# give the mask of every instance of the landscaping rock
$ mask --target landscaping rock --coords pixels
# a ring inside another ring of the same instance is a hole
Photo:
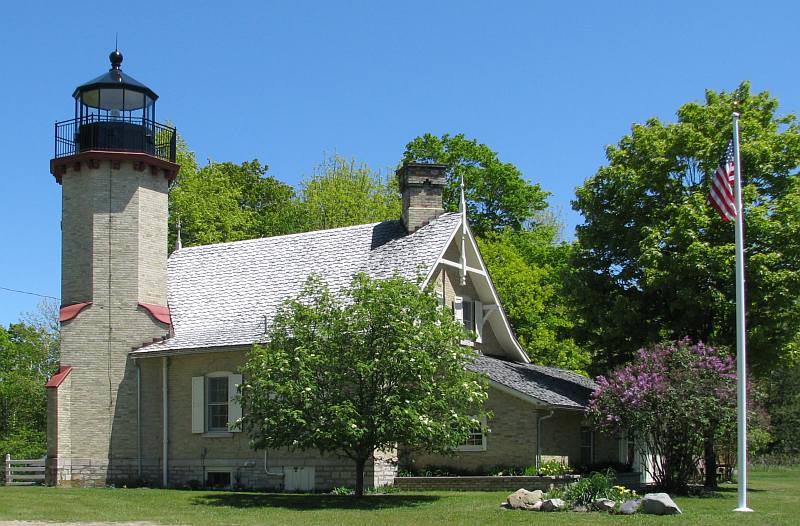
[[[636,513],[639,509],[642,501],[639,499],[635,499],[633,500],[629,500],[623,503],[620,508],[618,513],[624,515],[632,515]]]
[[[541,490],[529,491],[521,488],[507,497],[507,503],[511,509],[523,509],[528,510],[532,508],[534,504],[543,500],[543,493]]]
[[[649,493],[651,494],[646,494],[642,500],[642,512],[649,514],[662,515],[681,514],[682,512],[667,493]]]
[[[599,511],[603,511],[607,512],[609,511],[613,511],[616,506],[616,502],[610,499],[604,498],[600,498],[595,500],[592,504],[594,508]]]
[[[557,499],[548,499],[543,501],[541,505],[541,511],[550,512],[555,511],[559,511],[564,509],[566,505],[564,501],[556,498]]]
[[[533,504],[533,505],[530,509],[530,511],[540,511],[542,505],[542,501],[540,501]]]
[[[572,511],[575,512],[588,512],[589,510],[586,506],[577,504],[573,506]]]

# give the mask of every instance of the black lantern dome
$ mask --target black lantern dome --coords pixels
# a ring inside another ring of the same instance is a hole
[[[56,158],[92,150],[135,152],[144,153],[175,162],[175,129],[155,122],[155,103],[158,97],[153,90],[122,71],[123,54],[116,49],[108,56],[112,66],[107,72],[77,87],[72,94],[75,100],[75,119],[56,124]]]
[[[112,68],[106,73],[76,88],[73,95],[77,103],[87,109],[87,113],[94,109],[109,112],[132,112],[136,110],[142,110],[145,115],[152,112],[158,96],[148,87],[122,71],[121,66],[124,57],[118,50],[114,50],[109,56]]]

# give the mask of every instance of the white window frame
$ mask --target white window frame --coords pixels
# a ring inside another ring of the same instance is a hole
[[[481,433],[480,431],[481,439],[481,444],[467,444],[465,443],[460,445],[455,448],[455,451],[462,452],[470,452],[487,451],[487,431],[489,430],[484,431],[487,426],[487,421],[485,416],[480,418]],[[470,437],[475,434],[471,432]]]
[[[242,375],[224,371],[216,371],[202,376],[192,377],[192,406],[191,419],[192,433],[211,438],[218,437],[230,437],[241,430],[231,428],[232,424],[242,415],[241,406],[235,399],[238,387],[242,381]],[[210,429],[208,387],[209,379],[227,377],[228,391],[228,408],[227,429]]]

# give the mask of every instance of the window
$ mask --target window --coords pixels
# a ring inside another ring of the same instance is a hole
[[[484,417],[479,424],[477,424],[470,433],[466,440],[456,448],[456,451],[487,451],[486,435],[483,431],[486,425],[486,421]]]
[[[228,406],[229,376],[223,376],[219,377],[207,377],[207,431],[228,431]]]
[[[619,438],[619,462],[630,467],[633,463],[635,458],[635,442],[633,436],[625,433]]]
[[[466,330],[475,334],[474,342],[480,343],[482,340],[483,316],[483,308],[481,302],[465,296],[463,297],[456,296],[453,301],[453,309],[455,318],[463,324]],[[461,343],[465,345],[471,345],[472,341],[466,340]]]
[[[462,303],[463,313],[463,318],[462,322],[466,330],[473,332],[475,332],[475,302],[470,300],[464,299]]]
[[[580,432],[580,445],[581,465],[588,466],[593,463],[593,431],[588,427],[581,427]]]
[[[212,489],[231,489],[231,471],[208,471],[206,478],[206,487]]]
[[[241,416],[241,407],[235,398],[237,394],[238,387],[242,380],[241,375],[224,372],[217,372],[192,378],[192,406],[191,421],[192,433],[206,433],[210,436],[229,436],[238,429],[231,429],[231,425]]]

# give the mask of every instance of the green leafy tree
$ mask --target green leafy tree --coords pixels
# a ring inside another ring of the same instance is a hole
[[[576,270],[571,288],[581,316],[580,339],[596,352],[595,367],[601,370],[629,360],[635,349],[653,343],[686,335],[695,340],[730,348],[735,345],[735,282],[733,225],[722,221],[706,201],[710,179],[731,136],[731,110],[741,112],[741,144],[744,184],[749,340],[749,357],[758,371],[765,371],[780,358],[797,358],[800,347],[800,247],[800,185],[796,171],[800,160],[800,129],[794,115],[777,116],[778,102],[767,93],[752,94],[746,82],[730,93],[707,91],[704,103],[687,103],[677,111],[677,122],[666,124],[656,119],[632,126],[632,132],[607,149],[608,162],[578,190],[572,206],[584,216],[584,223],[577,228],[579,248],[574,259]]]
[[[479,237],[491,231],[510,229],[516,231],[522,230],[534,220],[540,212],[546,209],[548,193],[542,190],[539,185],[529,183],[515,165],[500,161],[497,153],[484,144],[466,138],[463,134],[435,136],[431,134],[426,134],[407,143],[403,161],[440,163],[449,166],[446,175],[447,181],[444,191],[444,206],[446,211],[458,211],[460,196],[459,188],[461,177],[464,177],[466,199],[471,228]]]
[[[585,374],[590,364],[590,355],[576,344],[571,335],[574,325],[574,314],[563,288],[565,273],[569,271],[569,260],[572,246],[566,243],[556,244],[552,242],[554,231],[547,232],[506,232],[490,233],[478,241],[480,249],[514,331],[533,363],[560,367]]]
[[[182,139],[178,141],[177,161],[182,167],[170,193],[170,247],[174,247],[178,224],[180,220],[182,244],[190,246],[233,241],[299,232],[306,230],[306,224],[293,188],[266,174],[268,169],[257,160],[237,164],[228,162],[220,163],[211,162],[199,170],[193,155]]]
[[[8,328],[0,326],[0,454],[10,453],[15,458],[37,458],[45,454],[46,448],[46,399],[45,384],[47,380],[57,369],[58,351],[58,342],[56,337],[44,328],[24,323],[9,324]]]
[[[308,221],[307,228],[313,230],[333,228],[384,221],[399,218],[401,207],[395,178],[387,179],[374,172],[365,164],[357,164],[355,160],[348,160],[338,156],[326,157],[316,170],[313,176],[301,182],[301,196],[303,211]]]
[[[353,460],[356,468],[356,495],[363,495],[365,465],[375,451],[402,445],[445,453],[464,440],[480,421],[487,392],[482,379],[464,368],[474,357],[473,351],[458,344],[464,332],[448,310],[440,307],[435,297],[403,279],[373,280],[362,274],[355,277],[350,288],[334,295],[319,278],[311,277],[299,297],[285,302],[276,315],[264,345],[255,345],[243,369],[244,381],[239,394],[245,414],[239,424],[250,433],[254,448],[316,449],[323,453],[341,454]]]
[[[773,442],[771,446],[772,452],[796,456],[800,454],[800,363],[778,367],[770,371],[768,379],[768,402],[766,406],[770,413]]]

